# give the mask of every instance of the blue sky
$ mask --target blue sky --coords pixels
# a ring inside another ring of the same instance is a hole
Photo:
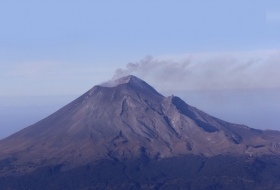
[[[229,120],[233,122],[241,122],[256,125],[252,118],[259,114],[273,112],[280,113],[279,97],[280,80],[277,73],[279,69],[280,31],[280,3],[276,1],[246,0],[225,1],[219,0],[208,1],[204,0],[196,1],[118,1],[60,1],[2,0],[0,8],[0,108],[3,117],[11,119],[1,123],[0,117],[0,130],[7,135],[19,128],[24,119],[19,119],[17,124],[10,122],[25,115],[27,119],[23,125],[28,125],[53,111],[84,92],[93,86],[118,75],[116,69],[122,70],[122,74],[134,74],[142,78],[165,94],[181,94],[182,98],[198,107]],[[235,111],[241,113],[242,106],[255,111],[256,102],[262,107],[269,105],[266,110],[247,117],[243,114],[244,120],[239,120],[232,116]],[[220,93],[224,94],[227,89],[236,93],[226,93],[228,101],[234,99],[235,106],[231,103],[223,103],[224,107],[215,108],[216,103],[206,106],[205,100],[215,102]],[[44,106],[54,106],[35,118],[36,106],[43,110]],[[278,129],[280,120],[269,119],[271,128]],[[259,101],[248,103],[244,100],[256,95]],[[134,70],[128,70],[128,63],[141,65]],[[180,69],[186,71],[181,73],[182,78],[181,82],[175,79]],[[149,67],[142,65],[147,56],[152,56],[152,61],[145,62]],[[164,84],[160,79],[165,75],[170,81]],[[198,96],[189,96],[185,91],[194,93]],[[217,96],[206,96],[201,94],[213,94],[214,90]],[[149,69],[149,73],[144,75],[145,69]],[[191,61],[192,67],[185,67]],[[35,106],[34,110],[26,107]],[[16,113],[10,110],[20,110]],[[173,73],[167,72],[172,68]],[[271,113],[266,117],[272,117]]]

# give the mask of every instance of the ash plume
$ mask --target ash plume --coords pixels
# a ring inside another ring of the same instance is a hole
[[[134,75],[146,80],[157,88],[163,91],[178,90],[206,90],[229,89],[246,89],[269,88],[280,88],[280,79],[279,75],[280,67],[280,51],[258,51],[260,52],[238,53],[226,53],[204,54],[196,54],[184,56],[162,57],[156,58],[149,56],[139,61],[126,64],[125,68],[120,68],[116,70],[112,80],[128,75]]]

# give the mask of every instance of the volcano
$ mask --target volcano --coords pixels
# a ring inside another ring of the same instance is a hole
[[[280,170],[274,168],[280,168],[280,132],[268,130],[257,130],[244,125],[230,123],[214,117],[186,103],[178,97],[174,96],[165,97],[144,81],[131,75],[112,81],[97,85],[69,104],[42,120],[0,141],[0,183],[7,189],[71,189],[197,189],[201,188],[206,189],[231,189],[260,189],[264,187],[279,188]]]

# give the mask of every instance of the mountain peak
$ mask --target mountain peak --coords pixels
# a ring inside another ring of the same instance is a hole
[[[142,83],[145,82],[140,79],[132,75],[127,75],[129,76],[126,76],[119,78],[115,80],[110,80],[106,82],[101,83],[99,86],[106,87],[115,87],[119,85],[132,82]]]
[[[154,89],[154,88],[144,81],[135,76],[131,75],[130,75],[115,79],[117,80],[112,80],[102,83],[96,86],[98,87],[113,88],[117,88],[126,86],[125,88],[127,87],[133,89],[139,93],[143,93],[147,95],[147,96],[151,96],[155,95],[157,96],[164,97],[159,93]]]

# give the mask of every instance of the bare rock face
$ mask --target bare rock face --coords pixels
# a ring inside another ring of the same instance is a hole
[[[280,155],[280,136],[279,132],[256,130],[243,125],[229,123],[211,116],[187,104],[178,97],[174,96],[165,97],[145,82],[134,76],[127,76],[115,81],[95,86],[87,92],[72,102],[46,118],[0,141],[0,175],[11,173],[23,173],[30,172],[39,167],[62,164],[67,169],[101,159],[125,160],[138,157],[145,153],[148,157],[157,159],[168,158],[190,154],[210,157],[218,155],[247,155],[251,156],[270,155]]]

